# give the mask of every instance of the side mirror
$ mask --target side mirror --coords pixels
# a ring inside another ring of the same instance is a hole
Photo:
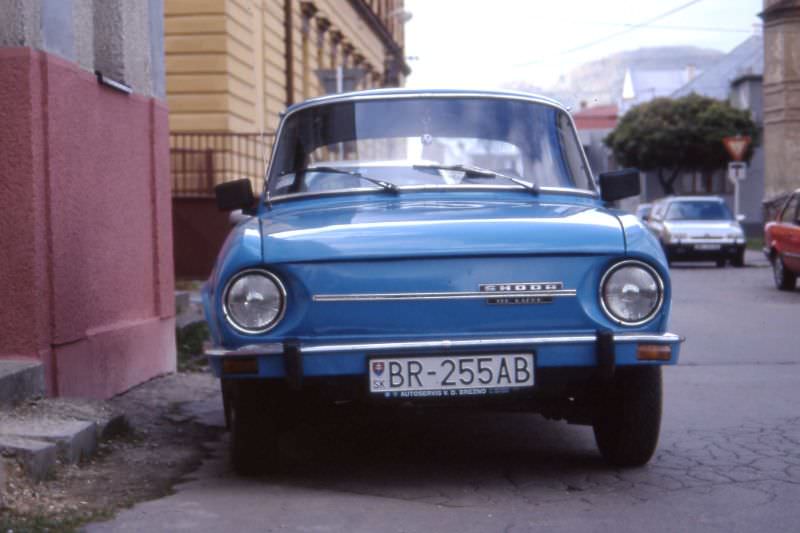
[[[738,214],[737,216],[736,214],[736,219],[738,222],[742,222],[743,221],[747,218],[746,215],[742,214]]]
[[[242,209],[236,209],[231,211],[229,215],[229,223],[231,226],[235,226],[242,222],[243,222],[252,218],[252,215],[245,214]]]
[[[216,185],[214,189],[216,198],[217,206],[220,211],[232,211],[237,209],[241,209],[243,213],[251,213],[255,202],[255,197],[252,190],[252,185],[249,179],[240,179]]]
[[[611,172],[601,173],[599,177],[602,201],[610,202],[629,197],[640,195],[640,181],[638,169],[629,168]]]

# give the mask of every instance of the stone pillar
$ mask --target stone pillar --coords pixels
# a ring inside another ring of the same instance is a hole
[[[107,398],[175,367],[174,304],[167,108],[164,102],[163,29],[162,0],[0,0],[0,249],[0,357],[39,359],[44,365],[50,395]],[[94,70],[116,82],[116,88],[98,82]]]
[[[764,0],[764,10],[760,15],[764,21],[764,48],[765,54],[763,90],[764,104],[765,196],[765,201],[800,187],[800,0]]]

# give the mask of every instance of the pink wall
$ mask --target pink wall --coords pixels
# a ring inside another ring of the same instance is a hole
[[[0,48],[0,357],[29,357],[42,359],[48,372],[48,386],[53,395],[106,398],[149,378],[175,369],[171,217],[168,159],[167,107],[155,99],[125,94],[100,86],[92,75],[69,62],[29,48]]]

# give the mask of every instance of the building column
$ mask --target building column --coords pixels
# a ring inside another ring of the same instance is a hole
[[[765,199],[769,200],[800,186],[800,52],[800,0],[765,0],[764,10],[760,15],[764,21],[764,50],[765,56],[763,89],[764,105]]]

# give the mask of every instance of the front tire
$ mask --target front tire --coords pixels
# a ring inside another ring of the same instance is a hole
[[[593,421],[593,426],[596,442],[603,458],[612,465],[620,467],[633,467],[645,465],[655,452],[659,436],[662,410],[662,385],[661,368],[657,366],[619,367],[613,381],[603,398]]]
[[[745,263],[745,251],[743,248],[739,253],[738,251],[736,255],[731,261],[732,265],[739,268],[744,267]]]
[[[794,289],[796,282],[797,276],[786,269],[782,259],[780,253],[776,252],[772,259],[773,277],[777,289],[786,291],[790,291]]]
[[[277,407],[275,399],[270,396],[260,382],[240,380],[230,383],[230,396],[229,401],[231,441],[230,446],[231,462],[235,473],[244,476],[255,476],[276,471],[279,463]]]

